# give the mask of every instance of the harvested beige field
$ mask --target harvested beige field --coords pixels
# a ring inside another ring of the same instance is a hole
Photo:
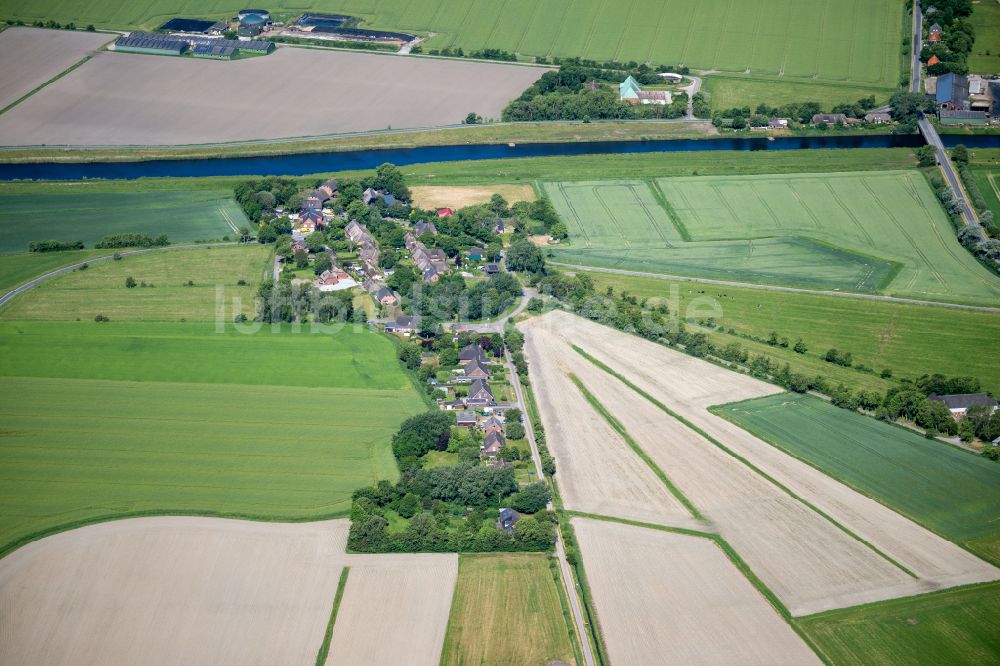
[[[352,561],[343,599],[336,618],[327,664],[399,664],[437,666],[440,662],[458,570],[458,557],[454,554],[412,554],[400,555],[349,556]]]
[[[521,201],[532,201],[536,199],[535,189],[531,185],[507,184],[498,184],[487,186],[416,186],[411,188],[414,204],[418,207],[425,209],[435,209],[445,207],[457,209],[467,206],[488,203],[493,194],[499,193],[510,203]]]
[[[271,55],[227,62],[188,58],[102,52],[82,66],[0,117],[0,145],[175,145],[308,136],[395,128],[426,127],[460,123],[469,111],[493,118],[546,70],[535,67],[282,47]]]
[[[57,534],[25,546],[0,561],[0,664],[194,664],[306,663],[314,661],[324,635],[342,567],[346,520],[301,524],[254,523],[210,518],[156,517],[114,521]]]
[[[557,353],[560,344],[547,331],[531,326],[526,328],[525,348],[548,447],[557,461],[560,493],[566,509],[636,520],[705,529],[671,493],[654,473],[590,404],[567,376],[581,366],[576,359]]]
[[[611,662],[622,664],[821,664],[802,640],[714,543],[707,539],[601,521],[576,518],[572,521],[579,543],[599,622]]]
[[[30,543],[0,561],[0,664],[312,664],[322,643],[343,566],[351,568],[329,655],[329,663],[438,663],[457,574],[457,555],[347,555],[345,549],[349,520],[294,524],[260,523],[200,517],[156,517],[120,520],[76,529]]]
[[[708,406],[779,392],[779,388],[565,313],[554,312],[523,326],[528,339],[544,340],[545,364],[572,367],[574,373],[679,488],[716,525],[723,536],[796,616],[968,583],[997,579],[1000,571],[948,541],[708,412]],[[794,497],[583,358],[568,346],[571,341],[701,428],[801,498]],[[858,540],[863,539],[915,574],[914,578]],[[805,504],[817,506],[844,530]]]
[[[0,70],[0,109],[4,108],[64,71],[107,42],[111,41],[115,36],[98,33],[41,29],[21,27],[12,27],[0,33],[0,61],[4,62]]]

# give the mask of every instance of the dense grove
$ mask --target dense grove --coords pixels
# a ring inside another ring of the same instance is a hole
[[[53,240],[40,241],[30,242],[28,246],[30,252],[42,253],[84,249],[84,243],[81,241],[71,241],[65,242]]]
[[[102,249],[137,247],[147,248],[152,247],[160,247],[167,246],[169,242],[168,238],[164,233],[154,238],[144,234],[134,233],[120,233],[106,236],[99,242],[95,246],[95,248]]]
[[[924,40],[920,56],[924,64],[936,55],[940,62],[927,66],[927,73],[933,77],[952,72],[966,75],[969,71],[967,60],[975,40],[975,29],[971,22],[967,20],[972,14],[974,4],[969,0],[920,0],[925,20]],[[926,39],[928,28],[935,23],[940,25],[943,29],[940,42],[934,43]],[[937,11],[927,13],[932,7]]]

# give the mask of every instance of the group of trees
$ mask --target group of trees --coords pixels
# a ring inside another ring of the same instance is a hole
[[[144,234],[134,233],[120,233],[106,236],[99,242],[95,246],[95,248],[104,249],[135,247],[149,248],[150,247],[161,247],[169,245],[169,239],[164,233],[154,238]]]
[[[447,449],[451,433],[451,427],[455,423],[452,413],[436,410],[416,415],[404,421],[392,440],[392,446],[393,452],[401,468],[406,469],[419,466],[417,459],[430,451],[435,450],[443,451]]]
[[[648,65],[631,63],[631,68],[613,62],[612,67],[590,61],[571,60],[563,61],[558,71],[548,71],[503,110],[502,118],[505,122],[520,121],[658,118],[676,118],[685,114],[687,103],[686,93],[676,93],[672,105],[631,105],[620,100],[616,86],[631,75],[641,85],[663,84],[663,80],[655,69]],[[595,81],[598,86],[587,86]]]
[[[321,323],[350,322],[364,323],[366,317],[363,309],[354,310],[353,296],[349,291],[321,292],[310,285],[293,285],[289,282],[283,281],[276,283],[270,279],[265,279],[258,288],[257,299],[256,320],[269,323],[286,322],[304,322],[309,321]]]
[[[43,253],[84,249],[84,243],[81,241],[68,241],[47,240],[43,241],[37,241],[29,242],[28,246],[29,252]]]
[[[975,41],[975,29],[971,22],[965,20],[972,14],[973,6],[971,0],[920,0],[925,14],[925,28],[937,22],[943,29],[940,42],[935,43],[925,39],[920,55],[922,62],[927,63],[932,57],[937,56],[939,62],[926,68],[929,75],[938,76],[951,72],[964,75],[969,71],[967,60]],[[932,6],[937,10],[932,13],[926,13]]]
[[[729,126],[735,129],[744,129],[750,127],[766,127],[771,117],[787,118],[804,125],[810,124],[813,116],[824,112],[823,106],[816,102],[792,102],[777,107],[762,103],[755,108],[748,106],[719,110],[711,114],[715,126]],[[835,113],[842,113],[850,117],[862,117],[870,110],[878,106],[874,96],[869,96],[852,103],[845,103],[834,106],[830,112]]]

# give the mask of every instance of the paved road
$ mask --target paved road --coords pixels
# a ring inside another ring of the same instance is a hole
[[[684,276],[588,266],[554,262],[547,262],[551,265],[582,271],[609,273],[630,276],[727,286],[752,288],[761,290],[820,295],[918,305],[922,305],[985,312],[1000,313],[1000,307],[978,306],[930,301],[900,297],[829,290],[817,290],[733,281],[728,281]]]
[[[966,225],[978,224],[978,220],[968,203],[959,177],[937,132],[932,123],[923,117],[918,123],[920,130],[928,144],[934,147],[938,162],[955,195],[960,207],[963,220]]]
[[[481,333],[503,333],[506,323],[524,311],[531,299],[539,295],[536,289],[529,288],[524,288],[521,300],[517,307],[511,312],[503,317],[494,321],[473,323],[474,322],[462,322],[446,323],[442,326],[447,330],[456,330],[471,331]]]
[[[914,7],[913,16],[912,41],[913,50],[911,64],[910,91],[916,93],[920,93],[921,73],[921,66],[920,55],[922,48],[922,13],[919,0],[912,3]]]
[[[585,666],[595,666],[595,661],[589,639],[577,589],[570,570],[562,540],[557,533],[555,549],[557,559],[571,609],[576,630],[584,656]],[[513,363],[509,351],[505,348],[505,357],[519,407],[522,411],[526,436],[529,443],[538,478],[543,478],[541,461],[530,417],[525,407],[526,405],[516,368]],[[553,511],[553,505],[551,501],[547,505],[548,510]]]
[[[114,253],[104,256],[91,258],[84,261],[57,269],[39,276],[23,284],[0,296],[0,308],[16,296],[30,289],[47,280],[57,276],[77,269],[83,265],[109,260],[113,258]],[[152,248],[119,252],[120,257],[155,252],[206,247],[214,247],[236,245],[240,244],[235,242],[211,243],[191,245],[179,245],[157,248]]]

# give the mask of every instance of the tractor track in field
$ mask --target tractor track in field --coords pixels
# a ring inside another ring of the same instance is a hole
[[[875,294],[781,286],[730,280],[725,280],[610,268],[550,261],[550,265],[566,268],[576,271],[609,273],[629,276],[726,286],[751,288],[769,291],[849,298],[915,305],[928,306],[993,313],[1000,313],[1000,307],[971,305],[938,301],[933,301]]]

